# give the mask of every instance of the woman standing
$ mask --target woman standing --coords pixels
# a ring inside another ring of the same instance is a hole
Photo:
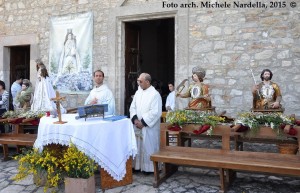
[[[7,110],[8,110],[9,106],[9,91],[8,93],[5,89],[5,84],[4,82],[0,80],[0,108]]]
[[[5,89],[5,84],[4,82],[0,80],[0,117],[1,117],[3,113],[7,111],[9,108],[9,91],[8,93]],[[5,133],[6,127],[7,129],[6,125],[0,124],[0,133]]]

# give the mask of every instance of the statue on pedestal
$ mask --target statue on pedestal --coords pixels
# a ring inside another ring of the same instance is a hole
[[[203,81],[206,74],[205,70],[203,68],[199,67],[194,67],[192,70],[192,78],[194,82],[194,83],[189,86],[188,90],[184,93],[183,94],[179,93],[176,94],[177,97],[186,98],[191,97],[191,101],[189,102],[188,107],[190,109],[202,109],[211,108],[211,99],[209,95],[209,89],[208,85],[204,84]]]
[[[264,69],[260,75],[262,82],[253,86],[252,88],[253,100],[253,111],[257,110],[278,111],[282,111],[281,104],[280,104],[282,97],[281,92],[279,86],[275,83],[271,81],[273,74],[270,69]]]

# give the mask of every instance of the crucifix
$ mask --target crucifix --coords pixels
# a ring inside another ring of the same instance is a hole
[[[56,91],[56,98],[51,98],[51,100],[56,102],[57,113],[58,115],[59,120],[56,122],[53,123],[56,124],[62,124],[67,123],[66,121],[62,121],[61,116],[61,111],[60,107],[61,101],[64,101],[65,99],[65,97],[62,97],[60,96],[58,91]]]

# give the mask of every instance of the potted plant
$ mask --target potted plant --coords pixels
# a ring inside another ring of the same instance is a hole
[[[27,150],[23,150],[23,153],[13,158],[18,160],[18,172],[13,179],[19,181],[27,177],[28,175],[33,174],[34,182],[37,185],[44,185],[44,191],[46,192],[49,187],[57,187],[59,183],[62,178],[62,168],[61,168],[59,152],[54,151],[50,149],[45,148],[42,152],[35,148]]]
[[[65,193],[95,193],[95,183],[94,172],[97,168],[97,166],[94,161],[87,156],[82,152],[81,152],[72,142],[67,150],[65,150],[64,155],[62,160],[62,164],[65,172],[66,177],[65,178]]]

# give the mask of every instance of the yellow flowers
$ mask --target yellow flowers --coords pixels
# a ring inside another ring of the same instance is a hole
[[[95,170],[97,169],[97,166],[93,160],[86,156],[83,152],[79,151],[75,145],[71,143],[69,148],[63,148],[60,146],[46,146],[42,152],[35,148],[25,151],[20,155],[15,157],[14,159],[18,160],[19,165],[17,175],[13,179],[17,181],[22,180],[31,174],[46,173],[46,183],[44,189],[45,193],[49,187],[57,187],[58,185],[65,175],[72,178],[84,178],[86,179],[93,175]]]
[[[23,179],[27,177],[28,175],[32,174],[45,173],[46,175],[46,183],[44,188],[44,192],[46,192],[49,186],[50,187],[54,187],[58,186],[59,181],[62,179],[62,170],[58,163],[58,159],[57,158],[58,154],[54,151],[47,148],[46,148],[41,152],[40,153],[38,149],[33,148],[33,149],[25,151],[20,155],[19,155],[13,158],[17,160],[19,164],[18,168],[18,172],[16,176],[12,179],[18,181]]]
[[[62,164],[64,167],[65,172],[68,177],[75,178],[82,178],[87,179],[91,176],[94,175],[94,172],[97,168],[97,166],[93,160],[86,156],[83,152],[79,151],[77,147],[73,144],[71,143],[69,147],[66,151],[63,156]]]

